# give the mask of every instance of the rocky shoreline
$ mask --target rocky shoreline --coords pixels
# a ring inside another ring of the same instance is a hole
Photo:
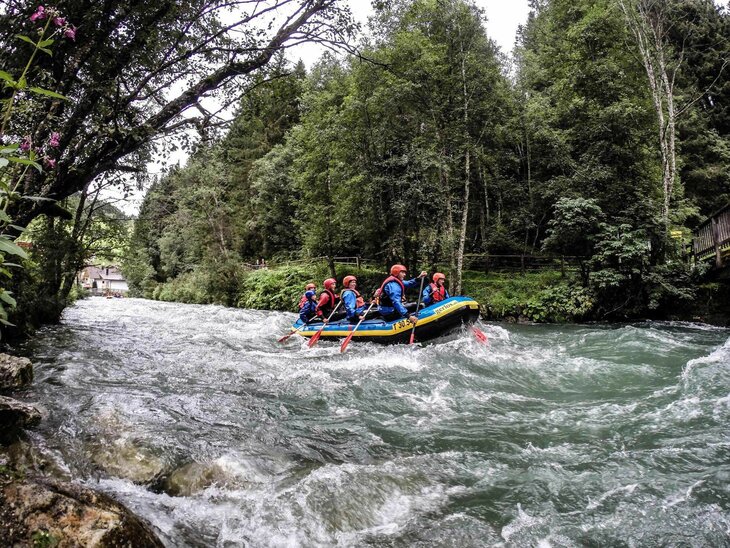
[[[38,546],[159,547],[164,546],[149,524],[129,511],[125,506],[106,495],[74,482],[63,471],[58,470],[34,449],[24,432],[25,428],[32,428],[42,420],[42,412],[33,405],[19,401],[8,395],[29,386],[34,378],[32,364],[29,359],[0,354],[0,546]]]

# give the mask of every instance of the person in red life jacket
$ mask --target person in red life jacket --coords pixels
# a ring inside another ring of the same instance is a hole
[[[354,324],[360,320],[364,319],[365,304],[364,299],[356,289],[357,283],[357,277],[348,274],[343,280],[344,290],[339,294],[345,308],[346,317],[349,322]]]
[[[409,288],[419,287],[419,281],[418,279],[427,275],[425,271],[421,272],[418,278],[405,280],[407,270],[405,266],[398,264],[391,266],[389,277],[385,279],[378,291],[379,305],[379,312],[387,321],[391,321],[401,318],[409,317],[409,321],[415,324],[417,320],[417,315],[409,315],[409,311],[403,303],[405,299],[405,290]]]
[[[337,305],[338,299],[335,293],[336,281],[334,278],[328,278],[323,283],[324,290],[320,293],[316,308],[316,314],[326,320],[330,315]]]
[[[425,306],[440,302],[451,297],[445,287],[445,275],[437,271],[432,278],[433,282],[424,289],[422,296],[422,301]]]
[[[300,299],[299,306],[299,314],[300,320],[304,323],[308,322],[316,313],[317,300],[316,297],[316,285],[313,283],[308,283],[305,288],[305,292]]]

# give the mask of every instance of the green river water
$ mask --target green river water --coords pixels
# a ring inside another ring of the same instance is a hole
[[[58,472],[108,493],[148,520],[168,546],[730,546],[730,331],[698,324],[642,323],[627,325],[536,326],[480,325],[491,341],[487,348],[466,331],[424,345],[388,347],[353,342],[344,356],[334,343],[323,341],[311,350],[296,336],[283,345],[276,342],[296,317],[290,314],[123,299],[91,298],[68,309],[61,325],[45,328],[22,350],[35,361],[36,383],[24,397],[47,410],[47,419],[30,435],[54,461]]]

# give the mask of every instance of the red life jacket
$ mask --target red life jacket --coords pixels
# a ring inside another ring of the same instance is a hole
[[[433,302],[439,302],[445,300],[446,291],[444,286],[439,287],[436,283],[431,283],[430,285],[432,292],[432,298]]]
[[[398,277],[390,276],[384,280],[380,287],[378,291],[378,304],[382,306],[393,307],[393,304],[390,298],[383,290],[386,284],[395,281],[401,286],[402,294],[402,301],[406,302],[405,301],[405,293],[406,289],[402,281]]]
[[[306,293],[302,295],[299,302],[299,310],[301,310],[307,303],[309,299],[307,298]]]
[[[326,315],[328,316],[333,310],[335,306],[337,298],[333,291],[328,289],[324,289],[320,294],[320,301],[323,294],[327,294],[329,301],[320,307],[318,305],[318,310],[321,310],[322,314]]]

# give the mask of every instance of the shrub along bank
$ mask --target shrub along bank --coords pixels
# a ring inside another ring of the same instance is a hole
[[[322,262],[303,265],[286,265],[257,270],[248,270],[236,265],[229,264],[216,269],[196,270],[183,274],[168,282],[157,284],[147,281],[142,288],[135,288],[132,294],[157,300],[201,304],[215,304],[255,309],[296,311],[305,284],[315,282],[321,291],[323,279],[330,277],[329,269]],[[548,270],[526,273],[465,271],[463,281],[463,294],[472,297],[480,303],[484,319],[495,320],[559,323],[616,319],[604,317],[597,298],[590,288],[583,287],[575,274],[562,275],[560,271]],[[661,308],[653,311],[652,316],[632,316],[624,319],[659,319],[701,321],[721,325],[730,324],[730,286],[720,283],[707,283],[697,286],[695,299],[691,302],[676,303],[672,309]],[[380,285],[386,274],[384,270],[337,265],[337,279],[340,283],[346,274],[355,274],[358,278],[358,288],[367,301]],[[415,292],[410,293],[415,299]]]
[[[307,265],[292,265],[256,270],[238,269],[229,276],[230,283],[220,283],[218,274],[209,271],[197,270],[182,275],[168,282],[156,285],[149,284],[137,295],[158,300],[202,304],[219,304],[253,309],[295,311],[305,285],[314,281],[321,291],[323,280],[331,275],[325,264]],[[593,308],[593,300],[589,291],[581,287],[570,277],[563,277],[558,271],[530,272],[517,275],[513,273],[485,273],[474,271],[466,271],[463,278],[464,294],[473,297],[480,303],[483,315],[486,319],[497,320],[501,319],[543,322],[573,322],[589,318]],[[372,268],[355,268],[338,264],[337,269],[338,283],[345,275],[352,274],[358,276],[358,288],[367,300],[380,285],[386,274],[383,270]]]

